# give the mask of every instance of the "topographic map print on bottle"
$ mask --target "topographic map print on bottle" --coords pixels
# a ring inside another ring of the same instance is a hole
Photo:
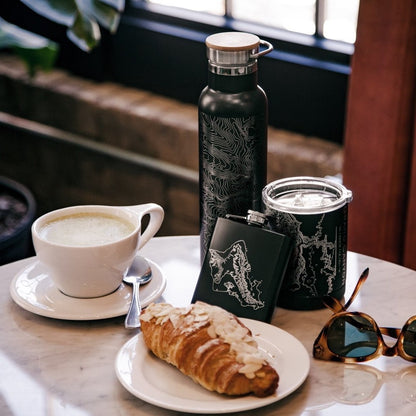
[[[305,298],[318,298],[338,291],[345,286],[346,257],[345,250],[346,229],[344,225],[345,209],[312,215],[297,215],[276,211],[272,212],[273,220],[273,228],[278,228],[279,232],[290,236],[294,242],[294,249],[288,269],[287,277],[283,283],[281,295],[285,292],[290,292]]]
[[[248,251],[244,240],[240,240],[235,242],[224,251],[209,249],[209,263],[211,271],[212,285],[213,292],[221,292],[226,293],[236,299],[242,307],[250,307],[256,310],[264,307],[265,303],[261,298],[262,292],[260,289],[261,281],[251,278],[251,265],[248,259]]]
[[[205,253],[218,216],[224,218],[226,214],[245,215],[249,209],[259,210],[261,206],[261,191],[264,184],[258,179],[257,169],[263,169],[255,165],[261,163],[262,142],[258,139],[256,132],[256,120],[255,116],[242,118],[219,117],[200,113],[200,132],[202,133],[200,154],[201,230],[202,246]]]

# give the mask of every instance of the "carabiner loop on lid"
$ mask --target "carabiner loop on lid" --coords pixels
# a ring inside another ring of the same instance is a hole
[[[260,39],[259,44],[266,47],[267,48],[255,54],[251,54],[249,58],[256,59],[267,54],[273,50],[273,46],[270,42]]]

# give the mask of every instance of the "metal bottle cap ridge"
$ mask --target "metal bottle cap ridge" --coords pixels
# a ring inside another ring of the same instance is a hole
[[[253,34],[242,32],[222,32],[207,37],[206,42],[207,48],[208,66],[210,71],[216,74],[233,76],[244,75],[257,71],[257,59],[273,50],[273,46],[269,42],[262,40],[257,36]],[[260,46],[265,46],[266,49],[259,52]]]

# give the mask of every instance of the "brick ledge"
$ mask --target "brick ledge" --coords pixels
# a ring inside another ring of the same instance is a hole
[[[47,73],[40,73],[33,79],[28,79],[26,70],[19,59],[3,53],[0,57],[0,110],[73,133],[85,136],[94,141],[100,142],[177,165],[190,170],[198,170],[198,128],[196,107],[148,92],[107,82],[100,83],[74,76],[59,68]],[[269,127],[268,154],[268,181],[283,177],[303,175],[320,176],[335,175],[342,171],[343,151],[342,146],[312,137],[308,137]]]

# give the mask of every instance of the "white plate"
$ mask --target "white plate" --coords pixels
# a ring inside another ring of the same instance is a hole
[[[177,411],[197,413],[229,413],[258,408],[279,401],[297,389],[304,381],[309,373],[310,363],[309,355],[304,347],[295,337],[279,328],[259,321],[244,319],[240,320],[251,330],[260,348],[268,354],[270,363],[279,373],[280,379],[278,388],[273,395],[263,398],[258,398],[254,396],[230,397],[211,392],[198,385],[174,367],[159,359],[149,352],[145,344],[141,333],[130,339],[119,351],[116,358],[115,367],[117,376],[123,386],[135,396],[147,402],[160,407]]]
[[[35,257],[32,262],[17,274],[11,282],[10,291],[12,299],[21,307],[35,314],[52,318],[66,320],[97,320],[120,316],[126,314],[130,304],[132,291],[131,287],[122,283],[116,291],[106,296],[87,299],[76,298],[65,295],[57,289],[45,268]],[[148,259],[154,277],[149,283],[140,287],[140,299],[143,307],[155,300],[163,293],[166,285],[166,280],[158,266]]]

